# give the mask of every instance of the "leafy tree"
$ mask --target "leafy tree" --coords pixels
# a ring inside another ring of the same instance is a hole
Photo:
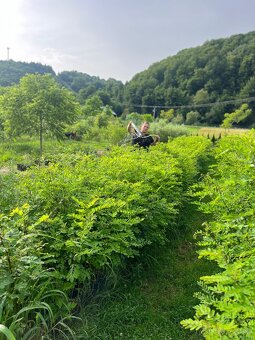
[[[21,78],[27,74],[51,74],[55,77],[55,73],[53,70],[51,66],[43,65],[39,63],[34,63],[16,62],[12,60],[2,61],[4,60],[0,61],[0,86],[10,86],[18,83]]]
[[[235,123],[237,124],[247,118],[252,112],[252,110],[248,108],[248,106],[247,104],[243,104],[241,107],[232,113],[227,113],[224,115],[225,119],[223,121],[220,127],[229,128]]]
[[[175,124],[179,125],[183,124],[184,120],[183,116],[181,116],[183,115],[179,113],[172,119],[172,123]]]
[[[100,128],[106,127],[107,126],[110,119],[109,114],[108,116],[106,112],[103,112],[101,113],[95,117],[95,124]]]
[[[129,112],[148,113],[153,114],[153,106],[179,106],[196,104],[224,102],[233,99],[254,96],[254,87],[255,61],[254,57],[255,49],[255,31],[245,34],[234,35],[228,38],[208,41],[199,47],[185,49],[152,65],[146,70],[137,74],[126,84],[111,78],[107,80],[75,71],[65,71],[58,74],[55,79],[60,83],[76,94],[79,101],[82,105],[93,96],[99,96],[104,105],[110,105],[119,117],[126,107],[125,115]],[[9,86],[17,82],[25,73],[50,73],[55,75],[53,70],[47,66],[36,64],[16,63],[12,61],[0,62],[0,85]],[[217,109],[199,108],[202,123],[215,125],[221,124],[225,112],[232,112],[233,107],[227,108],[217,105]],[[253,126],[255,120],[251,116],[245,122],[247,127]],[[255,114],[255,105],[250,104],[250,108]],[[187,110],[182,112],[183,116],[187,115]]]
[[[240,97],[242,98],[255,97],[255,76],[252,76],[245,84],[243,88],[241,90],[239,94]],[[253,114],[254,115],[250,115],[248,119],[246,120],[245,125],[250,126],[254,128],[255,124],[255,115]],[[255,112],[255,101],[251,101],[249,104],[249,108],[251,109],[254,114]]]
[[[103,103],[101,99],[96,95],[94,96],[93,96],[86,101],[85,104],[82,109],[83,114],[85,117],[90,116],[95,116],[101,113],[102,111]]]
[[[193,125],[198,124],[200,119],[200,115],[199,112],[195,111],[192,111],[188,112],[186,116],[186,121],[184,122],[188,125]]]
[[[145,121],[150,123],[153,122],[153,116],[150,114],[146,113],[141,115],[142,121]]]
[[[58,138],[62,138],[64,130],[66,124],[72,123],[79,112],[79,104],[75,102],[75,99],[71,92],[64,88],[60,87],[51,75],[40,75],[27,75],[21,79],[19,85],[10,88],[8,92],[4,96],[2,106],[6,114],[5,128],[10,136],[18,136],[24,134],[35,135],[39,135],[40,139],[40,154],[42,155],[43,134],[51,135]]]
[[[209,94],[208,94],[207,90],[203,89],[201,89],[197,91],[193,99],[193,102],[196,104],[204,104],[209,102],[210,100]]]
[[[145,104],[153,106],[153,105],[172,106],[179,106],[193,104],[215,103],[238,98],[241,90],[251,86],[246,82],[253,76],[255,71],[254,52],[255,32],[249,32],[251,33],[235,35],[229,38],[209,41],[201,46],[190,49],[183,50],[178,53],[150,66],[148,69],[134,76],[132,80],[125,85],[126,102],[132,106]],[[221,124],[225,111],[224,106],[218,106],[214,117],[214,110],[210,110],[209,115],[207,108],[200,108],[199,111],[205,124]],[[255,108],[252,107],[253,112],[255,113]],[[143,111],[139,107],[139,113]],[[182,112],[185,117],[186,113]]]
[[[126,120],[130,120],[128,121],[132,120],[132,121],[137,124],[141,124],[143,119],[142,120],[142,116],[138,113],[136,112],[132,112],[126,116]]]
[[[170,109],[167,111],[161,110],[160,113],[160,118],[166,119],[167,121],[171,121],[174,117],[174,109]]]

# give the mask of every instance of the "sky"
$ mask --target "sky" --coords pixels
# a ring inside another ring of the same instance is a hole
[[[136,73],[143,71],[154,63],[173,55],[183,49],[198,46],[209,40],[228,37],[235,34],[246,33],[255,30],[255,0],[0,0],[0,60],[6,60],[11,59],[15,61],[36,62],[51,66],[56,73],[63,71],[76,71],[99,77],[103,79],[113,78],[125,82],[131,80]]]

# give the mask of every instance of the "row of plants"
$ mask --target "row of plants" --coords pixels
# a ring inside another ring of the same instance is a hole
[[[0,241],[0,251],[1,255],[0,270],[1,277],[5,278],[0,285],[1,306],[0,321],[17,339],[47,338],[51,339],[61,334],[67,338],[75,335],[68,324],[81,290],[88,290],[92,282],[96,282],[102,273],[109,276],[123,266],[128,259],[139,256],[152,245],[165,244],[169,230],[178,228],[177,219],[180,208],[187,197],[186,192],[189,184],[199,177],[200,172],[208,163],[208,156],[211,152],[211,141],[202,137],[180,137],[171,142],[156,146],[148,151],[129,147],[115,147],[101,155],[79,153],[55,155],[54,163],[47,166],[35,166],[24,172],[12,172],[0,177],[1,194],[0,203],[2,207]]]
[[[200,249],[199,258],[205,258],[218,264],[218,270],[214,275],[201,277],[201,291],[196,295],[200,302],[195,308],[196,312],[194,318],[181,321],[185,327],[194,330],[201,330],[206,339],[255,339],[255,308],[254,304],[255,298],[254,282],[255,278],[254,270],[255,258],[255,231],[254,216],[255,196],[254,192],[255,166],[255,135],[254,131],[246,135],[224,137],[218,144],[215,150],[216,163],[200,185],[195,187],[195,195],[199,200],[199,206],[208,216],[209,221],[196,235]]]

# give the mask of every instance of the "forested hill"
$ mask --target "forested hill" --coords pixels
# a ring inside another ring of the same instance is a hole
[[[117,114],[121,114],[123,110],[124,94],[124,84],[120,81],[118,81],[112,78],[105,80],[95,76],[91,76],[87,74],[75,71],[63,71],[57,75],[57,80],[63,85],[77,93],[78,100],[82,103],[86,101],[90,97],[95,95],[99,96],[102,101],[105,105],[110,105]]]
[[[126,86],[125,93],[126,99],[129,103],[146,105],[173,106],[207,103],[229,100],[239,98],[255,97],[255,32],[249,32],[251,33],[235,35],[228,38],[209,41],[198,47],[183,50],[176,54],[152,65],[147,70],[135,75],[131,81]],[[199,112],[201,121],[210,124],[217,124],[221,122],[224,113],[233,109],[233,105],[214,105],[214,106],[201,109],[196,108]],[[139,110],[148,111],[148,108],[139,109],[139,107],[134,106],[135,111]],[[185,116],[187,110],[180,110],[181,114]],[[254,103],[249,103],[250,106],[254,108]]]
[[[4,87],[13,85],[18,83],[21,78],[27,74],[33,74],[37,73],[42,74],[52,74],[57,79],[59,83],[76,93],[78,99],[81,103],[85,103],[86,99],[94,95],[98,95],[105,105],[109,105],[113,107],[114,111],[118,114],[121,114],[123,110],[123,106],[122,104],[124,100],[123,95],[124,91],[124,87],[123,83],[112,78],[106,80],[80,72],[74,71],[64,71],[56,75],[51,66],[36,63],[16,62],[12,60],[0,61],[0,86]]]
[[[221,123],[226,112],[232,112],[240,103],[209,105],[205,107],[198,107],[200,105],[251,97],[255,97],[255,31],[245,34],[234,35],[228,38],[213,40],[206,42],[201,46],[185,49],[176,54],[154,64],[144,71],[137,74],[126,84],[111,78],[107,80],[76,71],[65,71],[56,75],[51,67],[35,63],[25,63],[10,61],[0,61],[0,86],[8,86],[18,82],[21,77],[27,73],[52,73],[60,83],[77,93],[78,100],[83,103],[91,96],[98,95],[105,105],[111,105],[116,113],[120,114],[124,111],[131,112],[153,113],[153,107],[157,106],[156,111],[157,116],[164,105],[167,108],[173,106],[194,105],[187,108],[175,109],[175,115],[181,123],[185,121],[188,112],[192,111],[196,113],[196,123],[215,125]],[[254,114],[243,123],[247,126],[255,126],[255,102],[249,102]]]
[[[21,78],[27,74],[33,73],[37,73],[42,74],[49,73],[53,75],[55,75],[55,73],[52,68],[51,66],[43,65],[41,63],[37,63],[31,62],[32,63],[20,62],[16,62],[12,60],[5,61],[1,60],[0,61],[0,86],[10,86],[15,84],[19,82],[20,78]]]

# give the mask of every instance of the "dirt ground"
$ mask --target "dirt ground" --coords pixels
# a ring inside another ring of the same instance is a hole
[[[7,167],[3,167],[1,168],[0,169],[0,175],[8,174],[11,170],[11,169]]]

